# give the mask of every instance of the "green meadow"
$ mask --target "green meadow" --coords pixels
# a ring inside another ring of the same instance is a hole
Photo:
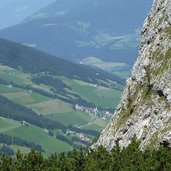
[[[48,115],[46,117],[51,119],[54,120],[59,121],[65,125],[73,125],[77,124],[82,125],[88,124],[91,119],[92,118],[88,115],[90,114],[84,113],[86,112],[72,110],[71,112],[65,113],[56,113]]]
[[[12,120],[13,119],[0,118],[0,133],[7,134],[5,135],[15,136],[27,141],[32,142],[33,142],[42,146],[46,153],[46,155],[49,155],[54,152],[59,153],[63,151],[68,151],[72,149],[72,147],[68,144],[53,137],[48,135],[48,133],[44,130],[40,128],[30,124],[28,126],[24,125],[23,125],[19,122]],[[15,150],[13,151],[17,151],[17,148],[24,152],[24,151],[28,153],[29,149],[25,147],[21,147],[14,145],[12,145],[11,148]]]
[[[20,88],[10,85],[4,85],[0,84],[0,95],[4,96],[10,100],[21,105],[33,110],[38,114],[40,114],[47,118],[61,123],[66,126],[72,126],[76,125],[83,129],[100,131],[107,125],[109,121],[101,118],[94,118],[87,113],[78,110],[74,110],[73,105],[58,99],[54,99],[38,93],[33,91],[31,92],[25,89]],[[54,137],[49,135],[46,130],[44,130],[36,126],[30,124],[27,126],[23,125],[19,122],[10,119],[0,118],[0,133],[6,134],[11,136],[15,136],[28,141],[33,142],[42,146],[45,151],[45,155],[49,155],[55,152],[59,153],[64,151],[68,151],[72,149],[72,146]],[[89,83],[75,79],[71,79],[61,76],[56,76],[55,79],[59,79],[68,86],[71,88],[66,90],[66,91],[71,98],[75,99],[74,95],[69,95],[69,93],[78,94],[81,98],[90,102],[97,106],[100,106],[106,108],[113,108],[117,105],[121,95],[122,91],[115,88],[108,88],[101,86]],[[35,74],[32,75],[18,70],[3,66],[0,66],[0,79],[7,81],[11,81],[16,84],[24,86],[29,85],[39,90],[41,90],[47,93],[53,93],[51,90],[52,87],[42,84],[36,84],[31,81],[33,77],[38,76]],[[16,145],[10,145],[10,148],[16,152],[18,148],[24,153],[28,153],[30,149],[26,147],[20,147]],[[76,141],[75,140],[74,144],[85,146],[86,145]],[[71,139],[71,137],[61,134],[67,138]],[[61,130],[56,130],[58,133]],[[55,129],[53,132],[55,133]]]
[[[73,91],[80,95],[83,98],[93,103],[98,106],[104,107],[105,108],[116,107],[120,99],[120,97],[122,93],[123,92],[115,89],[112,89],[100,86],[92,85],[94,84],[85,83],[81,81],[75,80],[68,80],[68,82]]]

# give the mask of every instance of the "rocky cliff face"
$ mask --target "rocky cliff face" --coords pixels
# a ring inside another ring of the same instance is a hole
[[[161,143],[163,143],[168,146],[171,146],[171,0],[155,0],[150,14],[145,21],[144,26],[141,32],[142,36],[141,44],[139,52],[139,56],[133,68],[132,75],[127,81],[127,83],[119,105],[110,124],[103,131],[101,135],[96,144],[93,145],[93,149],[94,148],[100,145],[105,146],[110,151],[117,142],[123,147],[128,145],[135,134],[141,141],[141,147],[143,148],[147,146],[155,146]]]

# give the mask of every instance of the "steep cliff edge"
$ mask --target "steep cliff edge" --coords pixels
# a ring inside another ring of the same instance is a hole
[[[102,131],[101,135],[96,144],[92,146],[94,148],[100,145],[105,146],[109,151],[115,146],[116,142],[119,142],[119,145],[123,147],[128,145],[135,134],[141,141],[141,147],[143,148],[146,146],[155,146],[161,143],[171,147],[171,0],[155,0],[150,14],[145,21],[144,26],[141,32],[142,36],[141,44],[139,52],[139,56],[133,68],[132,75],[127,81],[127,83],[119,105],[110,124]]]

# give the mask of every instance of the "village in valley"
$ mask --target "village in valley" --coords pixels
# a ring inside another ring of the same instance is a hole
[[[89,114],[92,118],[102,118],[104,120],[110,120],[113,114],[113,111],[112,113],[108,111],[102,111],[98,110],[97,106],[96,108],[92,108],[81,106],[77,104],[74,106],[75,111],[76,110],[79,110]]]

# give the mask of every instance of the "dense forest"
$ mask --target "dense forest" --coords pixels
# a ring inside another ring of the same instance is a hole
[[[171,151],[168,149],[162,146],[156,149],[148,148],[143,151],[139,148],[139,142],[134,138],[131,144],[126,148],[121,149],[117,144],[110,153],[105,148],[101,147],[95,150],[91,150],[87,152],[82,149],[78,150],[74,150],[67,153],[53,154],[49,158],[44,158],[41,152],[37,152],[34,150],[27,154],[22,154],[18,151],[15,157],[11,157],[4,155],[1,156],[0,161],[0,170],[5,171],[171,171]]]

